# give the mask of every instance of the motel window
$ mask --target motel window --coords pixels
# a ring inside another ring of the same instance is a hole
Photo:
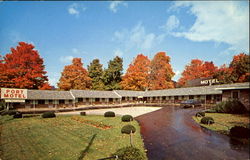
[[[136,100],[136,97],[133,97],[133,100]]]
[[[125,99],[125,97],[122,97],[123,102]]]
[[[59,100],[59,104],[64,104],[64,100]]]
[[[239,99],[239,91],[232,91],[232,98],[235,99]]]
[[[38,104],[45,104],[45,101],[43,100],[38,100]]]
[[[86,98],[86,102],[89,102],[89,98]]]
[[[211,100],[212,96],[211,98],[211,95],[206,95],[206,100]]]
[[[164,96],[163,95],[162,100],[166,100],[166,96]]]
[[[30,100],[26,100],[24,101],[28,104],[32,104],[32,101]]]
[[[83,98],[78,98],[78,102],[83,102]]]
[[[184,100],[184,98],[186,97],[182,96],[182,100]]]
[[[69,104],[73,103],[72,102],[72,100],[69,100]]]
[[[113,98],[109,98],[109,102],[113,102]]]
[[[189,95],[189,99],[194,99],[194,96],[193,95]]]
[[[53,102],[53,100],[49,100],[49,104],[52,104]]]
[[[100,98],[95,98],[95,102],[100,102]]]
[[[174,96],[174,100],[178,100],[179,99],[178,96]]]
[[[221,101],[222,99],[222,95],[216,95],[215,97],[216,101]]]

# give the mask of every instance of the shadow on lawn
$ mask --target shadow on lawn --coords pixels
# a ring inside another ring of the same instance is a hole
[[[91,139],[87,147],[80,153],[80,158],[79,156],[78,160],[82,160],[85,156],[86,154],[89,150],[91,146],[92,145],[95,138],[97,134],[94,134]]]

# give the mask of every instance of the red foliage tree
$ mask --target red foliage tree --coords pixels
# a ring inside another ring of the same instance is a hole
[[[139,54],[129,66],[126,73],[122,78],[122,80],[120,83],[123,89],[128,90],[144,90],[148,88],[148,76],[150,68],[150,61],[147,56],[142,55],[144,54]]]
[[[240,54],[234,56],[233,59],[230,64],[229,67],[230,68],[233,70],[231,75],[233,79],[234,82],[248,82],[250,79],[250,56],[244,53],[240,53]]]
[[[83,63],[81,62],[81,58],[74,58],[71,65],[65,66],[58,84],[58,87],[62,90],[79,89],[89,89],[91,86],[91,79],[88,75],[87,69],[83,68]]]
[[[182,75],[178,82],[178,85],[183,86],[185,86],[187,82],[187,81],[199,78],[213,77],[217,69],[217,67],[212,63],[214,62],[205,62],[201,60],[197,59],[193,59],[192,61],[191,59],[191,63],[185,66],[185,70],[183,71],[181,75]]]
[[[43,86],[48,80],[47,76],[45,76],[46,72],[45,70],[44,72],[45,67],[43,64],[43,60],[40,56],[37,50],[34,50],[34,45],[23,42],[19,42],[19,45],[15,48],[11,48],[11,53],[5,55],[1,61],[0,59],[0,86],[3,87],[20,88],[37,89]]]
[[[218,79],[220,83],[224,84],[227,83],[233,83],[233,79],[231,75],[232,75],[233,69],[229,67],[228,68],[225,64],[223,65],[217,69],[214,75],[214,78]]]
[[[170,62],[170,57],[165,54],[167,53],[163,52],[160,52],[156,54],[151,62],[150,66],[149,85],[149,89],[154,90],[165,89],[170,88],[174,88],[174,84],[171,79],[172,79],[175,74],[172,69]]]

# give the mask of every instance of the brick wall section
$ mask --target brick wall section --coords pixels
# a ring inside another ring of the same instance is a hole
[[[232,92],[235,91],[239,91],[239,100],[244,104],[248,111],[250,111],[250,106],[249,102],[250,104],[249,98],[250,100],[250,92],[249,94],[250,90],[248,89],[242,89],[240,90],[224,90],[222,94],[222,101],[225,101],[231,98],[232,98]]]
[[[240,101],[244,104],[248,111],[250,111],[250,105],[249,102],[250,104],[249,98],[250,100],[250,92],[249,94],[250,90],[248,89],[244,89],[246,90],[241,90],[240,93]]]

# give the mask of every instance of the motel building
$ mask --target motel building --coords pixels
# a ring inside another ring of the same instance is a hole
[[[250,110],[249,101],[250,96],[250,92],[249,82],[244,83],[240,83],[217,85],[210,85],[212,81],[205,83],[203,82],[202,86],[168,89],[162,90],[140,91],[119,90],[107,91],[85,90],[56,91],[54,90],[39,90],[21,89],[5,88],[1,88],[1,100],[6,102],[7,107],[16,109],[20,110],[24,110],[55,109],[66,109],[73,108],[77,110],[83,107],[106,106],[112,107],[112,105],[114,106],[130,104],[137,104],[142,105],[146,104],[148,105],[152,104],[171,105],[179,105],[181,101],[192,99],[199,100],[205,105],[213,105],[217,103],[231,99],[237,99],[241,101],[249,111]]]

